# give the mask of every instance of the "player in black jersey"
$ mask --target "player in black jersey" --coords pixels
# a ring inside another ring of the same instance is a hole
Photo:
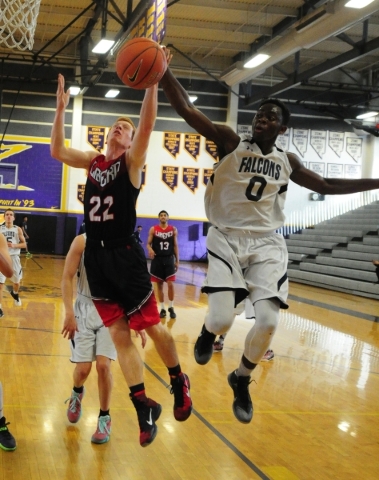
[[[189,392],[190,385],[188,377],[181,370],[175,344],[171,334],[161,325],[158,310],[149,275],[144,251],[133,234],[136,222],[136,201],[140,191],[142,170],[145,163],[150,136],[154,127],[157,109],[157,85],[147,88],[141,108],[138,128],[128,117],[120,117],[110,129],[107,138],[107,151],[105,156],[94,150],[85,152],[65,147],[64,126],[65,110],[68,104],[70,93],[64,91],[64,77],[58,75],[57,106],[51,137],[51,156],[72,167],[85,168],[88,172],[84,201],[84,216],[87,238],[84,261],[93,301],[104,323],[109,329],[116,348],[121,368],[130,390],[130,397],[137,411],[140,429],[140,444],[147,447],[154,439],[158,430],[155,423],[161,412],[161,405],[146,397],[143,379],[143,362],[131,337],[131,330],[144,330],[153,340],[158,353],[167,367],[171,380],[171,391],[174,395],[174,415],[176,420],[184,421],[191,415],[192,404]]]

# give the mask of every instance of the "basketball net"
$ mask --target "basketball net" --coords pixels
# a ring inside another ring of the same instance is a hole
[[[16,48],[20,50],[32,50],[34,42],[34,36],[41,0],[0,0],[1,7],[0,14],[0,45],[4,45],[9,48]]]

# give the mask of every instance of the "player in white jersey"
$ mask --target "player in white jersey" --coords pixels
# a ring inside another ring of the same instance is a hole
[[[100,411],[96,430],[91,439],[92,443],[106,443],[109,439],[111,431],[111,418],[109,413],[112,385],[111,360],[116,360],[116,350],[111,338],[109,331],[104,325],[92,301],[84,265],[85,234],[81,234],[74,239],[67,255],[61,284],[62,290],[62,296],[65,308],[65,316],[62,334],[70,340],[71,352],[71,362],[76,364],[73,375],[73,390],[68,400],[67,418],[72,423],[78,423],[82,412],[82,401],[84,394],[84,384],[90,373],[93,361],[96,361],[96,367],[98,374],[98,384],[100,404]],[[73,280],[77,274],[77,293],[75,303],[73,306]]]
[[[13,289],[10,293],[14,300],[14,305],[18,307],[22,305],[19,295],[20,284],[23,274],[20,259],[20,254],[21,248],[26,248],[26,244],[22,229],[14,224],[15,218],[15,214],[11,209],[7,209],[4,214],[5,223],[0,226],[0,233],[4,235],[6,239],[10,256],[11,256],[13,267],[13,274],[10,279],[13,284]],[[5,281],[6,281],[6,276],[0,273],[0,317],[3,317],[2,303],[2,299]]]
[[[0,381],[0,448],[5,451],[14,451],[17,447],[16,441],[11,433],[8,428],[9,422],[6,422],[6,418],[4,417],[3,402],[3,391],[2,382]],[[0,235],[0,272],[4,275],[9,278],[13,275],[13,271],[11,258],[9,254],[7,243],[4,237]],[[2,372],[0,368],[0,380],[1,379]]]
[[[288,108],[278,99],[267,99],[261,102],[252,121],[252,138],[241,138],[229,126],[213,123],[191,103],[187,93],[168,68],[161,81],[166,96],[178,114],[196,131],[217,145],[220,160],[207,186],[205,198],[206,213],[213,227],[208,230],[207,245],[209,264],[207,278],[203,289],[208,295],[209,307],[202,330],[196,342],[194,352],[197,363],[204,365],[211,359],[215,337],[228,331],[234,319],[234,307],[248,296],[254,306],[256,319],[245,340],[243,355],[237,369],[228,375],[228,382],[234,393],[233,412],[237,419],[243,423],[249,423],[254,415],[249,391],[250,375],[269,347],[278,324],[280,308],[287,308],[288,281],[286,272],[288,255],[284,238],[275,232],[284,222],[283,208],[289,179],[302,186],[321,194],[347,194],[379,188],[379,179],[340,179],[324,178],[305,167],[297,155],[280,151],[275,145],[278,135],[286,132],[290,116]]]

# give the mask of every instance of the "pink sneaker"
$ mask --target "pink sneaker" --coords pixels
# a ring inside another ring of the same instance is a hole
[[[65,402],[65,403],[69,402],[69,404],[67,410],[67,417],[70,423],[77,423],[81,417],[82,407],[81,403],[85,392],[84,388],[81,394],[76,393],[73,389],[70,399],[69,397]]]
[[[108,415],[104,416],[99,416],[98,421],[97,428],[94,434],[92,435],[91,440],[92,443],[101,444],[108,442],[110,437],[111,429],[111,417]]]
[[[269,349],[264,355],[261,360],[262,361],[269,361],[273,359],[274,358],[274,354],[273,350]]]

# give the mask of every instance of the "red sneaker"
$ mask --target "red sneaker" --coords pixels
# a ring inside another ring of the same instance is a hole
[[[188,419],[192,411],[192,402],[190,394],[190,382],[188,377],[185,373],[180,373],[177,377],[171,378],[171,388],[170,393],[174,395],[174,406],[173,410],[175,419],[178,421],[184,421]]]
[[[130,394],[130,397],[136,409],[140,430],[140,445],[143,447],[150,445],[156,437],[158,429],[154,422],[158,420],[162,410],[162,406],[153,400],[148,398],[144,394],[142,399],[138,399]]]

